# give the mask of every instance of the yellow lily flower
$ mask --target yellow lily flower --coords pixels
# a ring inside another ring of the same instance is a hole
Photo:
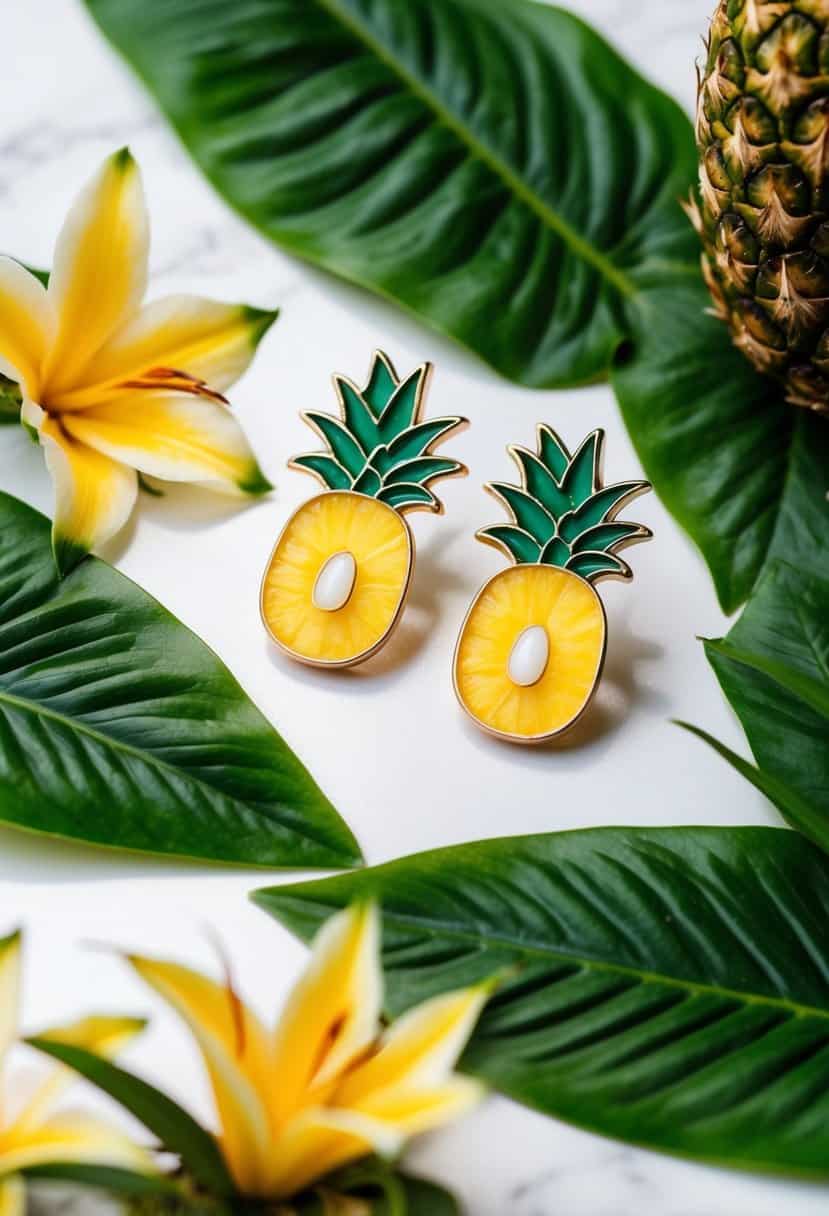
[[[375,906],[365,903],[336,914],[318,933],[307,970],[293,991],[273,1033],[240,1000],[229,981],[223,985],[178,964],[134,956],[129,960],[137,971],[181,1015],[195,1036],[208,1070],[221,1127],[219,1143],[233,1179],[242,1195],[273,1200],[289,1199],[335,1169],[375,1151],[387,1157],[398,1153],[408,1138],[454,1119],[481,1099],[481,1085],[452,1071],[490,992],[488,984],[439,996],[412,1010],[384,1030],[381,1024],[382,982],[379,917]]]
[[[171,295],[141,307],[147,279],[149,226],[139,168],[127,148],[108,158],[74,203],[58,236],[48,288],[14,259],[0,256],[0,371],[20,384],[23,396],[22,421],[39,436],[56,490],[53,542],[59,569],[66,573],[85,553],[114,535],[128,519],[137,498],[137,472],[172,481],[193,481],[219,489],[258,494],[271,489],[222,393],[241,375],[277,313],[221,303],[191,295]]]
[[[99,1119],[81,1112],[66,1110],[55,1111],[55,1105],[75,1076],[70,1069],[60,1066],[52,1071],[25,1103],[15,1103],[4,1096],[0,1109],[0,1216],[23,1216],[25,1209],[25,1184],[20,1171],[31,1166],[58,1163],[80,1163],[119,1167],[148,1172],[152,1169],[150,1156],[121,1132]],[[105,1056],[115,1055],[145,1025],[140,1019],[92,1017],[46,1032],[50,1038],[76,1045]],[[17,1036],[20,998],[21,960],[21,936],[18,932],[0,941],[0,1067],[5,1064],[8,1051]]]

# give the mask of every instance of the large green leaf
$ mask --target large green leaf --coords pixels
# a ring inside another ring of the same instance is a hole
[[[132,0],[85,0],[95,19],[148,85],[200,167],[229,202],[273,240],[293,252],[396,301],[469,347],[506,375],[533,387],[572,384],[604,375],[620,341],[628,337],[642,282],[696,259],[696,239],[677,204],[694,177],[695,155],[687,121],[673,102],[641,79],[597,34],[567,12],[522,0],[192,0],[185,4],[137,4]]]
[[[665,504],[695,541],[708,561],[724,611],[733,612],[746,598],[766,562],[796,551],[829,577],[826,493],[829,488],[829,426],[826,421],[783,403],[781,389],[757,375],[733,345],[723,324],[704,312],[711,302],[701,281],[690,278],[643,294],[634,341],[611,377],[625,420],[644,467]]]
[[[133,4],[131,0],[85,0],[104,32],[143,77],[202,169],[228,200],[278,244],[404,305],[470,347],[505,375],[530,386],[573,385],[611,371],[627,425],[656,491],[699,546],[711,569],[723,608],[731,612],[745,599],[769,555],[781,549],[814,489],[827,488],[825,429],[822,466],[808,447],[822,425],[817,419],[800,419],[733,348],[723,325],[705,313],[710,302],[699,275],[697,238],[678,206],[696,174],[692,127],[671,100],[645,83],[589,28],[561,9],[519,0],[277,0],[192,0],[186,5]]]
[[[517,1100],[592,1130],[648,1146],[734,1166],[829,1177],[829,859],[798,833],[767,828],[605,829],[493,840],[428,853],[330,880],[276,887],[254,894],[256,902],[307,941],[331,911],[357,898],[374,897],[381,902],[389,1008],[394,1014],[435,993],[506,973],[501,988],[488,1006],[461,1064]]]
[[[706,652],[723,689],[741,721],[758,765],[755,772],[719,747],[720,751],[770,798],[789,822],[829,851],[829,579],[779,561],[769,567],[744,612],[725,640],[705,642]],[[829,526],[829,505],[825,509]]]
[[[16,499],[0,493],[0,821],[31,830],[116,847],[276,867],[342,867],[360,859],[353,836],[295,755],[258,711],[214,653],[145,592],[100,560],[88,558],[68,578],[58,579],[51,552],[49,520]]]

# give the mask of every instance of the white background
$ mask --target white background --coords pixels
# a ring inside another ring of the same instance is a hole
[[[404,315],[283,255],[246,228],[202,181],[141,91],[73,0],[3,5],[3,76],[0,105],[0,247],[36,265],[49,266],[52,243],[68,201],[105,155],[128,141],[143,167],[153,226],[151,294],[184,290],[284,309],[252,368],[233,394],[234,405],[278,489],[272,498],[243,510],[185,488],[156,501],[143,495],[136,524],[105,555],[157,597],[214,647],[312,770],[355,831],[371,864],[420,849],[488,836],[604,824],[777,823],[776,813],[710,751],[668,721],[689,718],[743,752],[745,743],[704,659],[697,635],[720,635],[726,627],[702,561],[653,495],[637,501],[629,514],[653,528],[655,540],[631,551],[634,584],[603,583],[611,633],[605,681],[592,713],[566,751],[527,751],[496,744],[463,719],[450,687],[450,657],[459,623],[478,585],[502,564],[498,554],[472,541],[473,530],[499,516],[480,483],[512,473],[504,445],[531,442],[537,420],[550,421],[572,445],[597,424],[606,428],[609,481],[641,474],[607,387],[551,394],[517,389]],[[333,406],[328,377],[334,369],[362,378],[373,346],[382,345],[403,372],[427,357],[436,363],[430,410],[468,415],[474,424],[451,448],[472,474],[442,487],[446,517],[414,516],[419,564],[405,623],[381,657],[350,675],[313,673],[277,656],[263,634],[257,611],[258,580],[278,529],[315,484],[284,464],[309,443],[297,410]],[[183,1031],[116,959],[88,949],[89,940],[175,955],[196,965],[216,966],[203,928],[215,925],[234,959],[239,986],[270,1017],[303,960],[303,950],[245,899],[249,889],[278,880],[275,875],[129,858],[0,830],[0,930],[21,923],[27,930],[26,1026],[31,1029],[92,1010],[155,1013],[153,1028],[131,1053],[133,1062],[206,1116],[211,1112],[200,1065]],[[786,1216],[825,1212],[825,1191],[693,1166],[603,1141],[494,1098],[463,1123],[418,1145],[410,1156],[415,1166],[458,1189],[470,1216]],[[712,0],[572,0],[571,8],[607,33],[647,74],[691,108],[696,57]],[[51,491],[39,452],[20,431],[0,432],[0,485],[49,512]]]

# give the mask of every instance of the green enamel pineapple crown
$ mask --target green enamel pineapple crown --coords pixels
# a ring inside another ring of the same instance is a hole
[[[652,534],[645,526],[615,519],[618,512],[635,497],[651,489],[647,481],[632,481],[603,486],[602,475],[604,432],[599,428],[587,436],[573,456],[555,432],[547,425],[538,426],[537,453],[516,445],[507,448],[522,473],[520,487],[498,482],[488,483],[485,488],[508,507],[513,523],[486,527],[476,534],[480,540],[503,551],[516,563],[546,564],[565,568],[592,582],[611,577],[627,580],[633,576],[629,566],[616,554],[624,547],[650,538]]]
[[[291,466],[310,472],[331,490],[347,490],[373,497],[400,511],[423,509],[442,514],[442,504],[430,487],[434,480],[467,473],[463,463],[433,454],[435,447],[468,423],[458,416],[423,421],[421,417],[432,366],[425,362],[401,382],[385,353],[375,351],[365,387],[361,390],[345,376],[334,375],[333,381],[340,408],[340,417],[312,411],[302,412],[302,417],[324,440],[328,451],[300,455],[291,461]]]

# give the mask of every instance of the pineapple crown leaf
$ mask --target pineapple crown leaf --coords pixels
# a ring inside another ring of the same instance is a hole
[[[333,379],[341,416],[337,417],[311,410],[301,415],[323,440],[328,451],[302,454],[291,461],[292,466],[309,472],[330,489],[349,490],[377,498],[401,511],[418,508],[442,512],[440,500],[428,487],[433,480],[467,473],[461,462],[433,454],[436,446],[467,424],[460,415],[424,421],[420,418],[432,366],[424,362],[401,382],[386,355],[378,351],[374,354],[366,385],[362,390],[345,376],[335,375]]]
[[[620,482],[606,487],[602,483],[603,430],[592,431],[572,455],[558,435],[548,425],[538,427],[537,452],[516,445],[507,449],[521,472],[521,486],[496,481],[485,488],[505,505],[511,516],[511,523],[486,527],[477,533],[479,540],[498,548],[517,563],[551,564],[568,569],[593,582],[604,576],[630,580],[632,572],[616,551],[651,536],[649,528],[615,518],[625,504],[652,487],[645,481]]]

